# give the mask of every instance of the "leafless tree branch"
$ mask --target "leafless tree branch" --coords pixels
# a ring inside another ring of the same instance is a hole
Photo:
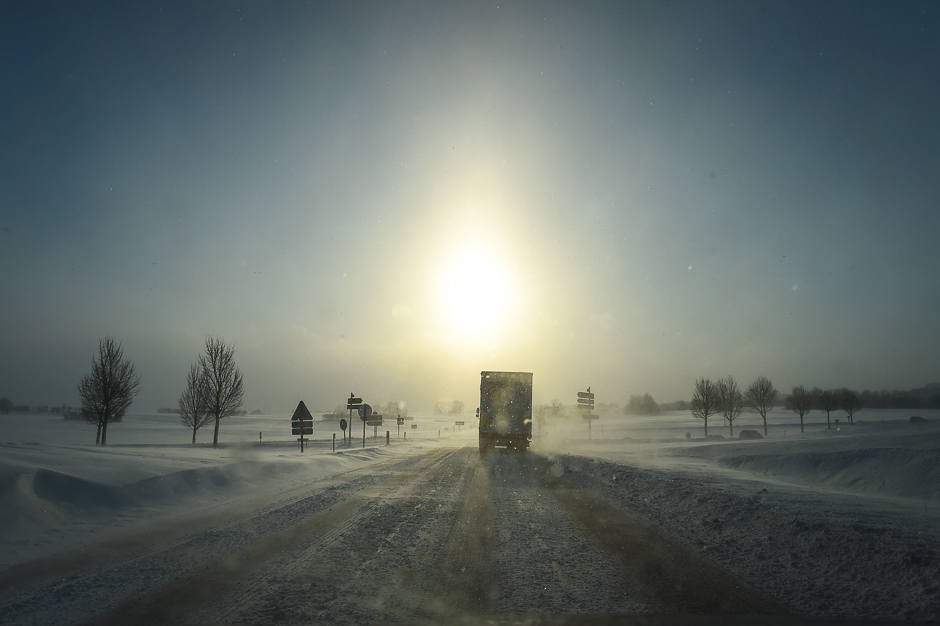
[[[693,396],[691,404],[691,412],[693,416],[704,421],[705,435],[707,438],[707,421],[710,416],[718,413],[719,409],[716,384],[705,378],[700,378],[695,381],[694,386]]]
[[[767,424],[767,413],[773,409],[777,396],[777,392],[770,380],[764,376],[759,376],[756,380],[749,385],[744,396],[746,404],[757,411],[762,416],[764,427],[764,434],[766,437],[768,433]]]
[[[87,421],[97,426],[96,445],[106,445],[107,425],[122,418],[133,401],[133,397],[139,393],[139,378],[132,363],[124,360],[122,346],[109,336],[99,342],[99,356],[92,359],[92,371],[81,379],[77,387],[81,401],[81,415]]]
[[[186,386],[179,399],[178,404],[182,423],[192,429],[192,443],[196,444],[196,436],[198,429],[212,422],[213,417],[209,412],[210,389],[208,380],[203,370],[198,363],[191,366],[187,376]]]
[[[243,378],[234,361],[234,345],[230,346],[226,344],[218,337],[207,337],[205,347],[205,354],[199,357],[199,363],[209,387],[208,405],[208,413],[215,422],[213,440],[213,447],[218,446],[218,437],[221,420],[234,414],[241,407],[243,400]]]

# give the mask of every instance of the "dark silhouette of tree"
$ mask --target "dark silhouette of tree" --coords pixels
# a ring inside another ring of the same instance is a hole
[[[205,354],[199,357],[199,363],[209,388],[207,410],[209,415],[214,421],[213,447],[217,447],[221,419],[234,415],[240,409],[243,399],[243,378],[234,361],[234,345],[228,346],[219,337],[207,337],[205,347]]]
[[[77,387],[81,401],[81,414],[85,420],[97,426],[96,445],[106,445],[107,425],[122,418],[133,401],[133,397],[139,393],[139,378],[132,363],[123,359],[122,345],[118,344],[109,336],[99,342],[99,356],[92,361],[92,371],[84,376]]]
[[[192,443],[196,444],[196,436],[198,429],[210,423],[213,418],[208,409],[209,405],[210,389],[206,373],[198,363],[192,365],[187,376],[186,386],[178,401],[179,413],[182,423],[192,430]]]
[[[708,436],[707,429],[707,421],[710,416],[719,412],[719,402],[716,384],[705,378],[700,378],[695,381],[693,395],[691,405],[691,414],[695,417],[704,421],[704,429],[706,438]]]
[[[0,414],[6,414],[10,413],[14,406],[13,402],[8,398],[4,397],[0,399]]]
[[[846,412],[850,424],[854,424],[854,414],[860,410],[861,410],[861,403],[858,394],[848,389],[842,389],[841,398],[842,409]]]
[[[627,404],[624,410],[624,414],[643,415],[654,415],[660,413],[660,407],[649,393],[645,393],[641,395],[631,395]]]
[[[767,422],[767,413],[774,408],[775,403],[777,396],[777,392],[772,383],[769,379],[763,376],[759,376],[756,380],[749,385],[744,395],[746,404],[758,412],[762,416],[764,427],[764,434],[766,437],[768,433]]]
[[[787,397],[786,402],[787,407],[799,415],[801,428],[801,432],[804,432],[804,416],[810,412],[812,408],[812,395],[802,384],[792,388],[791,394]]]
[[[831,390],[826,390],[824,391],[819,391],[818,394],[815,394],[817,407],[821,410],[825,411],[827,415],[827,428],[831,429],[830,412],[839,408],[839,398],[836,392]]]
[[[733,422],[740,414],[744,407],[744,398],[732,376],[721,379],[716,383],[719,409],[728,423],[729,427],[729,434],[733,439]]]

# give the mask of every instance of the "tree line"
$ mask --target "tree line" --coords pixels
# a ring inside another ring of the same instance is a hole
[[[213,446],[217,446],[221,421],[227,417],[239,414],[243,399],[243,376],[235,364],[233,347],[217,337],[207,337],[204,352],[190,368],[183,391],[178,402],[178,410],[182,423],[192,430],[192,443],[199,428],[214,423]],[[99,342],[98,354],[92,360],[91,371],[82,378],[77,387],[81,402],[80,417],[97,427],[96,445],[106,445],[108,424],[121,420],[139,392],[140,379],[132,362],[124,358],[122,345],[109,336]]]
[[[730,437],[734,436],[734,423],[745,408],[753,409],[761,416],[764,428],[764,436],[768,435],[767,416],[780,399],[780,394],[768,378],[760,376],[742,391],[730,375],[714,382],[704,377],[695,380],[690,410],[693,416],[703,421],[705,436],[708,436],[708,419],[712,416],[721,416],[729,428]],[[859,394],[847,388],[824,390],[818,388],[808,389],[802,384],[793,387],[790,393],[783,397],[783,406],[798,415],[800,422],[800,431],[804,432],[804,417],[813,410],[825,411],[827,416],[827,427],[831,429],[831,412],[844,411],[850,424],[854,424],[854,416],[862,407]]]

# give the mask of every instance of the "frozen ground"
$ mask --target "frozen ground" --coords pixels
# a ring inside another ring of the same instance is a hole
[[[780,410],[772,415],[769,437],[759,440],[703,439],[702,423],[680,413],[648,417],[606,415],[593,423],[590,441],[585,422],[547,425],[536,437],[532,451],[553,460],[569,481],[644,519],[747,582],[807,615],[928,620],[940,620],[940,411],[918,411],[928,422],[911,425],[908,411],[859,412],[854,426],[826,429],[825,417],[812,413],[802,434],[796,417]],[[52,416],[2,416],[0,426],[0,571],[70,551],[118,545],[122,536],[152,534],[155,541],[174,541],[167,528],[181,536],[242,509],[256,511],[296,496],[298,503],[277,518],[284,528],[359,491],[373,466],[388,475],[391,464],[437,448],[454,449],[475,444],[472,414],[458,433],[451,417],[418,415],[403,427],[404,440],[391,425],[392,445],[368,435],[363,451],[361,424],[351,448],[331,442],[336,423],[317,423],[314,444],[302,455],[286,432],[288,415],[232,418],[222,425],[222,448],[188,444],[188,434],[173,415],[131,415],[109,429],[107,448],[94,447],[94,428]],[[607,585],[594,586],[590,579],[613,581],[612,565],[579,538],[576,525],[527,474],[515,472],[509,460],[496,459],[487,483],[493,506],[493,567],[517,572],[513,575],[532,591],[516,596],[497,589],[489,600],[492,609],[503,612],[627,612],[647,610]],[[413,538],[435,537],[444,553],[454,550],[445,528],[461,515],[453,499],[464,497],[474,474],[464,460],[419,484],[406,484],[408,495],[389,495],[389,507],[365,506],[352,525],[418,527]],[[198,542],[204,552],[247,546],[259,530],[247,527]],[[260,601],[244,608],[241,618],[277,622],[280,609]],[[431,504],[442,488],[447,494],[432,517],[419,504],[424,489]],[[382,606],[385,619],[407,619],[409,606]],[[763,429],[757,416],[742,415],[734,429]],[[427,519],[405,515],[402,503],[414,501]],[[709,434],[729,437],[719,418],[709,422]],[[304,498],[311,485],[322,485],[315,499]],[[172,579],[180,574],[164,564],[161,575]],[[204,443],[212,434],[206,429],[198,438]],[[414,555],[429,548],[414,544]]]

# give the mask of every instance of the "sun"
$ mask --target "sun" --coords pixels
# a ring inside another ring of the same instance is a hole
[[[509,284],[510,269],[491,252],[483,250],[465,251],[443,266],[440,276],[439,302],[441,313],[445,319],[449,330],[466,338],[477,339],[496,332],[508,312],[510,291]]]

